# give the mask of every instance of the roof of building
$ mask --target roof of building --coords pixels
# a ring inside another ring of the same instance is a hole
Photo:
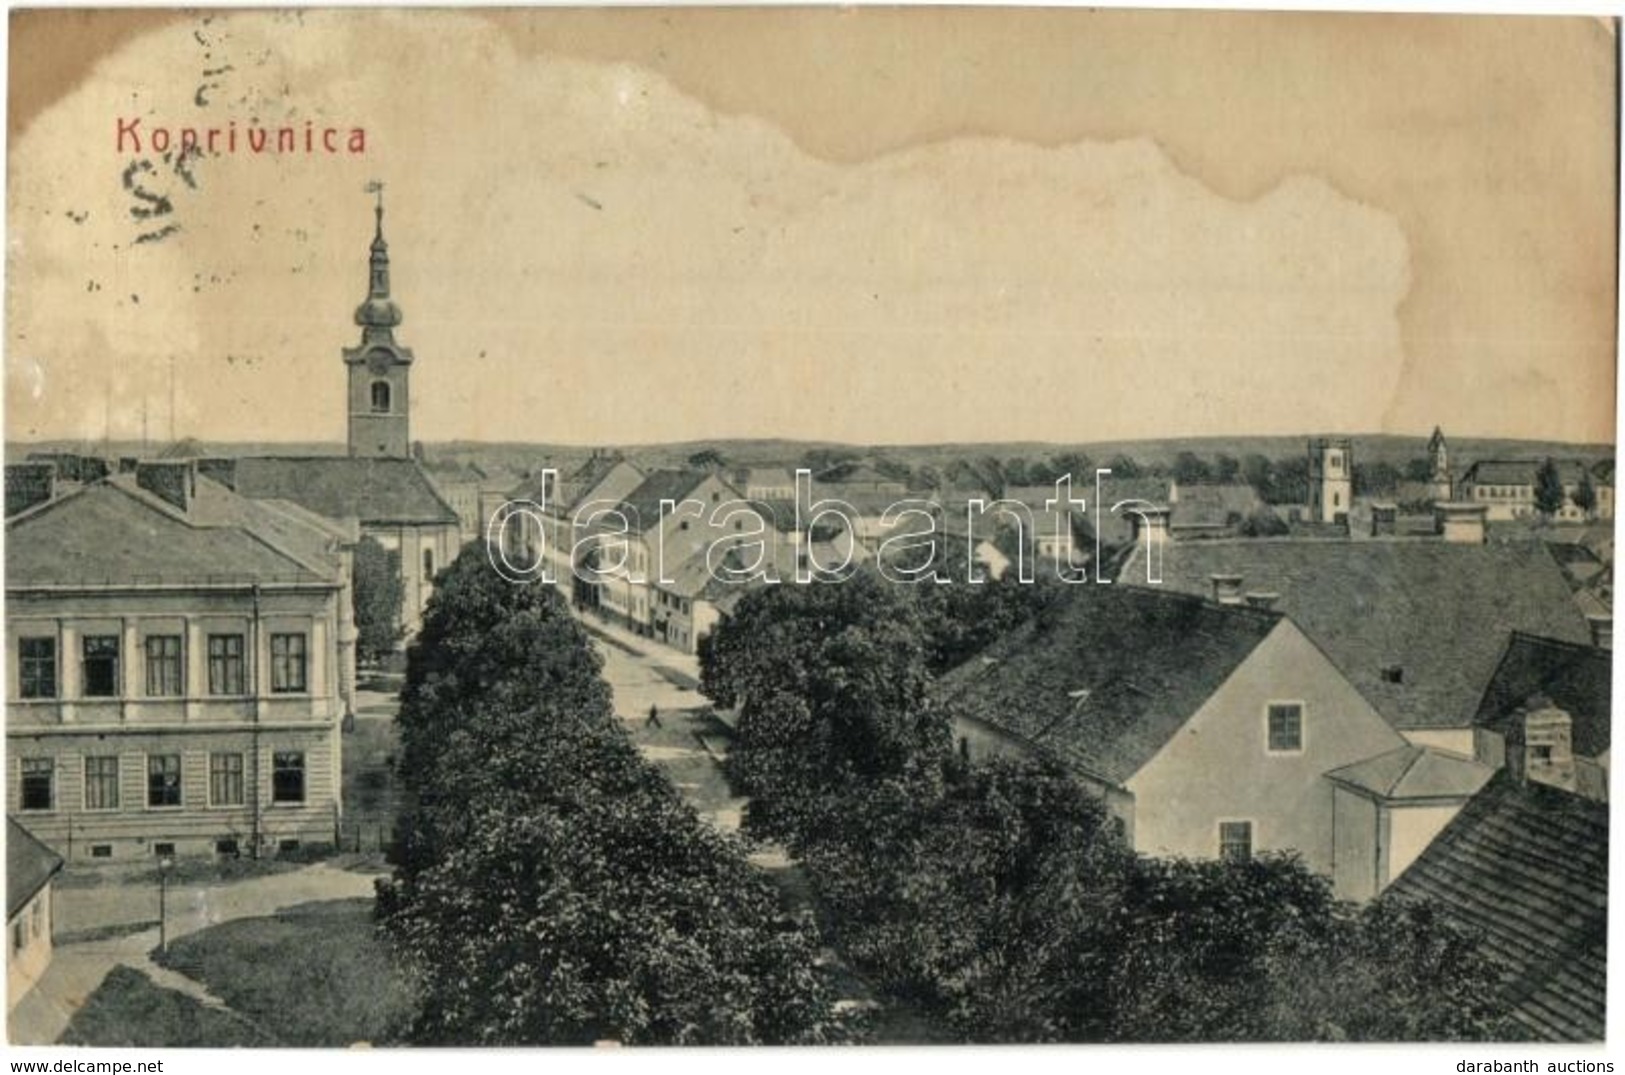
[[[765,486],[776,489],[794,488],[794,479],[789,470],[783,467],[756,467],[752,468],[738,468],[731,472],[731,478],[734,484],[742,489]]]
[[[1223,606],[1185,595],[1129,587],[1091,586],[1070,587],[1058,606],[1010,633],[939,681],[936,696],[952,715],[974,718],[1100,778],[1122,785],[1149,761],[1282,620],[1278,614],[1243,606]]]
[[[140,584],[204,584],[332,581],[338,578],[338,546],[344,538],[328,524],[276,502],[251,503],[204,477],[196,478],[196,494],[186,511],[136,485],[134,476],[126,473],[86,486],[7,521],[6,586],[11,587]]]
[[[1490,459],[1476,461],[1468,469],[1463,478],[1463,483],[1489,485],[1518,485],[1533,486],[1537,472],[1544,463],[1545,459]],[[1595,481],[1599,480],[1583,461],[1575,459],[1553,459],[1563,484],[1578,485],[1583,477],[1590,477]]]
[[[1430,747],[1407,745],[1381,755],[1330,771],[1326,776],[1339,783],[1363,790],[1388,801],[1440,799],[1465,799],[1477,793],[1492,777],[1496,770],[1471,758]]]
[[[1168,525],[1173,528],[1220,528],[1229,526],[1264,507],[1264,503],[1255,488],[1246,484],[1179,484],[1170,493],[1174,501]]]
[[[1128,546],[1134,539],[1134,518],[1126,503],[1135,501],[1161,507],[1169,507],[1170,483],[1164,478],[1123,478],[1107,475],[1099,479],[1099,504],[1094,486],[1074,489],[1089,505],[1080,517],[1081,524],[1090,540],[1098,533],[1102,548],[1122,548]],[[1122,511],[1112,511],[1116,505],[1125,505]]]
[[[1384,899],[1431,902],[1447,918],[1480,935],[1485,952],[1506,968],[1506,999],[1515,1019],[1543,1038],[1567,1041],[1601,1040],[1605,1024],[1608,821],[1606,804],[1536,784],[1523,784],[1503,769],[1475,796],[1385,893]]]
[[[16,915],[63,866],[64,860],[34,836],[14,819],[8,816],[6,845],[7,871],[6,883],[7,891],[8,920]]]
[[[885,474],[869,463],[848,463],[830,469],[817,476],[818,481],[826,484],[840,486],[896,486],[901,489],[905,484],[902,480]]]
[[[1519,630],[1578,643],[1590,642],[1590,630],[1554,560],[1539,545],[1476,545],[1412,541],[1246,539],[1233,541],[1167,542],[1162,548],[1162,586],[1188,594],[1211,595],[1213,574],[1242,576],[1243,589],[1278,593],[1278,607],[1318,644],[1380,713],[1398,729],[1469,728],[1485,683],[1489,681],[1511,631]],[[1120,581],[1147,586],[1143,550],[1137,550],[1120,572]]]
[[[1577,755],[1595,759],[1610,749],[1612,654],[1609,650],[1517,632],[1511,637],[1480,701],[1473,724],[1504,735],[1533,699],[1548,702],[1567,712],[1572,720],[1573,747]]]
[[[329,518],[356,518],[364,524],[455,525],[460,521],[455,511],[446,503],[417,462],[406,458],[316,456],[308,457],[245,457],[231,460],[218,471],[225,483],[242,495],[256,499],[276,498],[291,501]]]
[[[668,501],[675,504],[687,499],[703,483],[714,476],[710,471],[662,469],[649,472],[632,491],[623,496],[618,507],[632,532],[642,532],[655,526],[664,515],[662,503]]]

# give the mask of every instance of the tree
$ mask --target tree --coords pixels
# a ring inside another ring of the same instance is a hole
[[[1265,537],[1284,536],[1290,532],[1290,526],[1268,507],[1260,507],[1249,514],[1238,526],[1238,533],[1246,537]]]
[[[352,603],[357,632],[357,655],[363,661],[376,662],[395,652],[404,633],[402,618],[404,592],[401,580],[400,555],[397,550],[387,550],[374,538],[366,535],[355,547],[352,568]]]
[[[1391,464],[1383,461],[1369,463],[1355,463],[1353,471],[1353,483],[1355,496],[1387,496],[1396,492],[1402,477],[1400,470]]]
[[[839,1037],[827,987],[815,967],[813,934],[784,917],[775,887],[746,862],[738,842],[706,825],[683,803],[662,773],[638,754],[615,719],[595,651],[553,587],[509,585],[471,547],[445,571],[411,651],[400,719],[403,777],[409,793],[394,876],[379,886],[378,916],[420,999],[409,1037],[424,1044],[585,1044],[600,1040],[655,1044],[818,1043]]]
[[[720,470],[728,464],[724,454],[712,447],[707,447],[688,456],[687,463],[690,468],[697,470]]]
[[[1534,506],[1544,519],[1549,519],[1560,511],[1565,501],[1566,497],[1560,473],[1553,459],[1547,457],[1537,470],[1535,478],[1534,495]]]
[[[1597,492],[1590,471],[1583,469],[1581,479],[1573,495],[1575,506],[1584,513],[1587,518],[1591,518],[1597,507],[1598,499]]]
[[[1125,454],[1120,453],[1112,457],[1105,466],[1110,470],[1113,477],[1121,479],[1135,479],[1146,475],[1146,471],[1137,460]]]
[[[1215,458],[1213,479],[1220,484],[1233,484],[1237,482],[1241,471],[1241,463],[1235,457],[1221,451]]]
[[[1211,479],[1211,470],[1207,462],[1193,452],[1187,450],[1179,452],[1173,465],[1172,474],[1174,480],[1184,485],[1205,483]]]
[[[720,707],[740,706],[739,726],[730,757],[730,771],[754,798],[746,824],[775,836],[794,839],[798,832],[770,825],[769,819],[806,816],[817,798],[835,794],[855,782],[890,776],[937,763],[950,752],[946,720],[923,704],[928,680],[923,626],[909,586],[891,583],[870,571],[860,571],[840,583],[769,586],[749,592],[700,645],[701,691]]]

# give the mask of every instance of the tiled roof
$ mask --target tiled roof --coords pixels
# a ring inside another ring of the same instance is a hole
[[[1552,788],[1521,784],[1503,769],[1458,814],[1384,895],[1385,900],[1430,901],[1448,918],[1479,935],[1485,951],[1505,968],[1505,998],[1514,1018],[1540,1037],[1562,1041],[1601,1041],[1605,1026],[1608,825],[1606,805]]]
[[[21,826],[15,819],[8,817],[6,846],[7,872],[6,882],[7,892],[8,920],[16,915],[22,908],[63,866],[63,859]]]
[[[336,579],[335,539],[271,506],[247,504],[205,478],[197,478],[198,496],[192,512],[184,512],[134,485],[127,474],[82,488],[7,523],[6,586],[226,583]]]
[[[1532,486],[1535,482],[1537,472],[1544,463],[1544,459],[1520,460],[1479,460],[1470,466],[1463,478],[1464,483],[1487,485],[1521,485]],[[1582,461],[1571,459],[1555,459],[1554,464],[1564,485],[1578,485],[1588,469]]]
[[[239,494],[257,499],[275,498],[292,501],[324,516],[337,519],[353,517],[365,524],[457,525],[458,515],[440,496],[417,463],[412,459],[327,456],[319,457],[246,457],[228,461],[218,473]]]
[[[1516,632],[1510,639],[1479,704],[1473,724],[1504,735],[1531,698],[1542,696],[1569,714],[1572,720],[1573,748],[1579,756],[1595,759],[1610,749],[1612,654],[1608,650]]]
[[[665,469],[652,471],[629,493],[622,498],[620,507],[632,532],[643,532],[654,527],[662,517],[662,501],[681,502],[712,475],[705,471]]]
[[[1081,524],[1091,542],[1097,532],[1103,549],[1119,549],[1129,545],[1133,539],[1134,516],[1126,509],[1114,514],[1113,506],[1129,501],[1139,501],[1162,507],[1169,506],[1170,483],[1164,479],[1143,478],[1127,479],[1108,475],[1100,479],[1101,503],[1096,503],[1097,497],[1093,483],[1074,486],[1074,492],[1085,500],[1088,506],[1080,517]]]
[[[1162,587],[1190,594],[1210,595],[1212,574],[1241,575],[1243,590],[1277,593],[1279,608],[1316,642],[1380,713],[1398,729],[1469,728],[1485,683],[1490,679],[1511,631],[1519,630],[1578,643],[1589,642],[1590,631],[1555,561],[1538,545],[1483,546],[1422,541],[1372,541],[1245,539],[1232,541],[1172,542],[1163,545]],[[1140,549],[1119,574],[1121,581],[1142,587],[1148,583]],[[1397,670],[1400,682],[1392,682],[1384,669]]]
[[[1160,750],[1279,623],[1280,615],[1247,607],[1222,606],[1184,595],[1120,586],[1087,585],[1069,588],[1058,607],[1012,632],[938,682],[937,697],[950,714],[973,718],[1026,742],[1097,777],[1123,784]]]
[[[1177,499],[1170,517],[1170,526],[1176,528],[1194,527],[1213,528],[1229,526],[1234,519],[1243,519],[1264,506],[1261,498],[1252,486],[1244,484],[1180,484],[1176,490]]]
[[[1494,774],[1493,769],[1470,758],[1431,748],[1407,745],[1381,755],[1330,771],[1327,776],[1334,781],[1364,790],[1389,801],[1443,798],[1465,799],[1477,793]]]

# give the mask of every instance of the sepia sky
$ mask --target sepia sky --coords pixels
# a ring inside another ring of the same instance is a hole
[[[383,179],[401,340],[414,349],[412,436],[591,444],[766,436],[886,443],[1095,439],[1240,433],[1391,432],[1613,440],[1615,324],[1614,44],[1609,26],[1591,19],[979,9],[448,11],[13,12],[5,391],[8,437],[167,438],[343,440],[343,347],[355,343],[373,221],[366,181]],[[117,124],[138,117],[143,129],[271,126],[365,128],[366,154],[227,154],[192,162],[189,182],[154,153],[119,152]]]

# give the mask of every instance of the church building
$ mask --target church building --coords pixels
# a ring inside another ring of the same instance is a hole
[[[398,558],[404,594],[402,620],[408,636],[416,632],[431,591],[434,575],[460,552],[463,537],[457,512],[437,490],[411,452],[410,417],[410,375],[414,354],[394,337],[404,313],[391,296],[388,245],[384,237],[382,193],[374,209],[375,231],[369,254],[368,290],[353,319],[362,332],[358,344],[341,351],[346,370],[347,456],[271,456],[202,460],[199,470],[242,495],[256,499],[289,500],[324,517],[357,522],[362,538],[372,537]]]

